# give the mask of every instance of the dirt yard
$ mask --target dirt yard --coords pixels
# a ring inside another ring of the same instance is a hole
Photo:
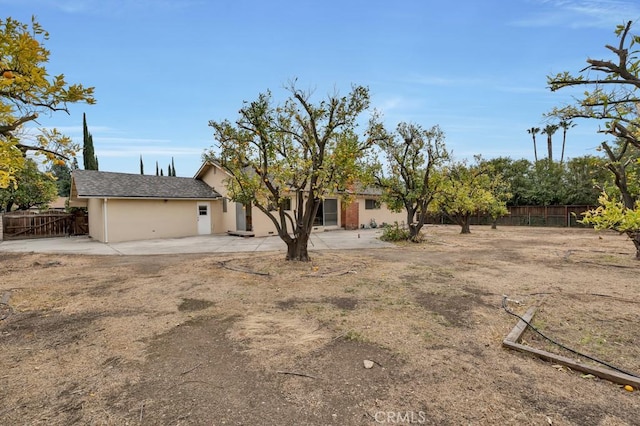
[[[532,322],[552,339],[640,375],[640,263],[633,258],[633,244],[617,234],[575,229],[473,227],[471,235],[460,235],[458,227],[428,226],[426,242],[370,251],[314,252],[311,264],[286,263],[284,253],[144,256],[97,256],[0,253],[0,294],[8,304],[0,312],[7,316],[0,324],[0,425],[333,425],[428,424],[640,425],[640,391],[626,392],[622,386],[503,348],[500,344],[518,321],[501,309],[502,295],[508,295],[510,308],[522,315],[530,305],[541,304]],[[576,358],[529,331],[523,336],[524,344]]]

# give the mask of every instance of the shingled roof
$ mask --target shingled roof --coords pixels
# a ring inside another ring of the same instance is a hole
[[[91,170],[75,170],[72,174],[74,194],[76,198],[135,198],[184,199],[214,199],[221,198],[220,194],[215,191],[201,180],[183,177],[171,177],[107,172]]]

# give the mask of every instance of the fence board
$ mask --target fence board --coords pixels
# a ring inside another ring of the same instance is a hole
[[[37,213],[25,211],[27,212],[12,212],[3,215],[3,236],[4,240],[19,239],[40,238],[59,237],[73,235],[82,235],[88,233],[88,222],[86,213],[79,212],[75,213],[53,212]]]

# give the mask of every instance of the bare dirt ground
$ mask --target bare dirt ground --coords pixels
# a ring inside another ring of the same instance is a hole
[[[22,254],[0,254],[0,291],[14,311],[0,323],[0,425],[55,425],[295,425],[441,424],[640,425],[640,391],[628,392],[618,385],[502,348],[501,342],[518,321],[500,308],[503,294],[516,301],[509,306],[521,315],[530,306],[541,303],[532,323],[558,341],[640,375],[640,262],[633,259],[633,245],[620,235],[576,229],[474,227],[471,235],[460,235],[458,227],[428,226],[424,245],[407,244],[366,252],[350,251],[314,252],[311,264],[286,263],[284,253],[144,256],[103,256]],[[573,357],[527,331],[523,338],[527,345]],[[372,361],[372,368],[364,368],[364,360]]]

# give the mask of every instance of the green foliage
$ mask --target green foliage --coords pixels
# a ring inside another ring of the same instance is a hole
[[[385,133],[385,137],[377,143],[384,159],[384,165],[380,158],[380,153],[376,151],[368,162],[375,184],[383,190],[382,200],[393,211],[406,211],[409,228],[409,238],[415,241],[419,240],[420,231],[426,220],[429,206],[438,192],[442,183],[442,173],[438,169],[450,159],[444,143],[444,133],[437,125],[425,131],[418,124],[399,123],[395,136]]]
[[[599,199],[600,206],[593,210],[584,213],[581,223],[593,225],[596,230],[609,229],[626,234],[634,244],[636,249],[636,258],[640,260],[640,200],[637,200],[632,208],[628,208],[620,199],[611,198],[605,191]]]
[[[227,181],[228,194],[233,201],[253,205],[269,217],[288,247],[287,260],[308,260],[307,244],[317,210],[323,198],[334,195],[345,196],[344,190],[361,181],[364,175],[364,168],[360,160],[379,138],[380,128],[376,116],[372,117],[365,139],[361,140],[355,132],[357,117],[369,107],[369,90],[361,86],[354,86],[349,94],[343,97],[335,94],[315,104],[311,100],[311,93],[300,91],[293,82],[288,88],[290,96],[283,104],[274,105],[270,91],[260,94],[256,100],[244,104],[235,123],[228,121],[209,121],[219,145],[204,156],[209,160],[218,161],[232,177]],[[283,198],[293,197],[293,212],[283,210]],[[278,206],[277,211],[270,211],[270,206]]]
[[[51,176],[40,171],[33,160],[27,160],[22,168],[16,177],[16,185],[5,188],[0,190],[0,210],[9,211],[15,206],[20,210],[26,210],[32,207],[42,207],[47,205],[56,199],[58,192],[57,186]]]
[[[394,222],[393,225],[388,224],[383,227],[383,235],[379,238],[383,241],[392,242],[405,241],[410,239],[410,233],[409,229],[405,228],[399,226],[398,222]]]
[[[40,157],[42,161],[53,163],[57,160],[71,158],[79,148],[70,139],[55,130],[40,129],[34,141],[28,141],[19,137],[25,124],[36,121],[40,114],[61,111],[69,112],[67,104],[79,102],[94,103],[93,88],[86,88],[79,84],[68,84],[62,74],[51,77],[47,74],[46,66],[50,53],[42,44],[50,37],[34,18],[29,26],[11,18],[0,20],[0,188],[5,188],[16,181],[18,171],[26,166],[26,153],[31,152]]]
[[[84,170],[98,170],[98,159],[95,153],[92,135],[91,134],[88,129],[86,119],[86,114],[83,114],[83,150]]]
[[[71,169],[64,163],[54,163],[49,170],[49,173],[54,177],[58,195],[62,197],[69,197],[70,193],[71,185]]]
[[[600,147],[607,157],[606,166],[613,176],[613,180],[619,196],[612,198],[606,192],[600,199],[600,207],[584,217],[584,221],[602,229],[606,228],[628,233],[636,247],[637,257],[640,258],[640,233],[634,229],[636,218],[640,213],[638,188],[637,159],[640,155],[640,114],[638,92],[640,88],[640,60],[636,51],[630,50],[639,38],[631,33],[633,21],[629,21],[626,25],[617,26],[615,33],[620,41],[614,46],[606,45],[607,49],[614,55],[614,59],[587,59],[588,66],[576,76],[566,72],[548,78],[549,87],[554,91],[566,87],[587,87],[582,96],[577,99],[575,104],[553,109],[548,115],[564,120],[583,118],[603,121],[604,125],[600,132],[614,137],[616,142],[614,146],[608,141],[603,142]]]
[[[509,197],[508,186],[501,176],[478,157],[476,157],[476,164],[468,165],[464,162],[453,163],[448,169],[441,189],[434,201],[434,206],[445,213],[461,226],[461,233],[470,233],[469,223],[471,215],[477,212],[488,212],[493,215],[499,215],[506,211],[506,201]]]

